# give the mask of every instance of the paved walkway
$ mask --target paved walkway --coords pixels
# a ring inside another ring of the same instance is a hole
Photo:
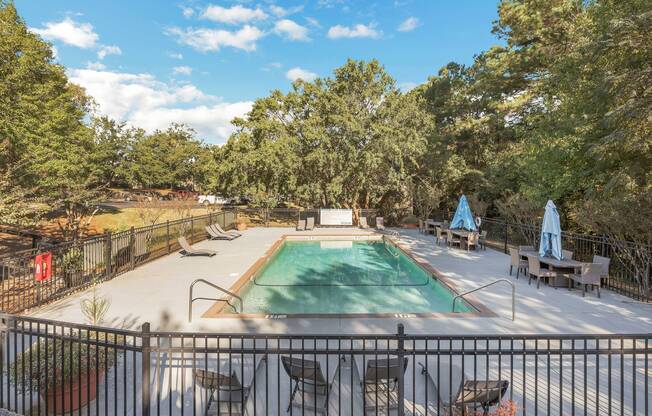
[[[652,305],[643,304],[606,290],[599,299],[591,292],[584,299],[579,290],[556,289],[543,285],[538,291],[535,285],[529,286],[525,278],[517,280],[508,274],[509,256],[494,250],[471,252],[435,246],[433,237],[420,234],[415,230],[402,230],[401,243],[410,247],[412,251],[455,282],[460,290],[468,290],[500,278],[508,278],[517,285],[516,320],[511,322],[510,288],[506,285],[497,285],[480,293],[478,297],[498,317],[388,318],[268,319],[204,318],[200,317],[213,303],[197,301],[193,308],[193,324],[188,323],[187,297],[190,283],[199,277],[228,288],[284,234],[296,233],[290,228],[255,228],[244,232],[244,237],[231,241],[203,241],[196,246],[217,250],[219,254],[211,258],[170,255],[149,263],[98,286],[98,290],[112,300],[105,324],[117,327],[137,328],[144,322],[150,322],[153,330],[303,333],[395,333],[398,322],[404,322],[407,333],[448,334],[491,334],[510,333],[531,334],[598,333],[652,333]],[[34,311],[30,315],[72,322],[84,322],[79,301],[92,293],[90,289]],[[356,229],[317,229],[314,233],[362,233]],[[197,296],[215,297],[215,292],[198,286]]]

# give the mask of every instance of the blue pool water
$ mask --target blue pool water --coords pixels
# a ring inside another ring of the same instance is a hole
[[[442,312],[451,312],[453,293],[392,244],[381,241],[323,241],[286,241],[276,252],[243,291],[244,313],[287,314],[423,313]],[[463,302],[458,301],[456,312],[467,312],[472,309]]]

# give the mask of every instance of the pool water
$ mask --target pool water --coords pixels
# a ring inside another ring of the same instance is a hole
[[[243,292],[244,313],[259,314],[357,314],[451,312],[454,294],[395,246],[385,241],[343,241],[323,240],[319,241],[285,241],[263,268],[259,270]],[[472,309],[465,302],[459,301],[455,312],[468,312]]]

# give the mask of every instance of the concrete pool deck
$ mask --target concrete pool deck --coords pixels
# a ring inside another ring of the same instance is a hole
[[[368,232],[357,229],[320,229],[300,233],[288,228],[254,228],[244,232],[242,237],[232,241],[202,241],[195,247],[215,249],[219,254],[213,257],[182,257],[178,252],[153,261],[97,286],[97,290],[111,299],[111,305],[103,325],[136,329],[144,322],[150,322],[152,330],[221,332],[316,333],[395,333],[399,322],[403,322],[407,334],[577,334],[652,333],[652,305],[641,303],[604,289],[600,299],[590,290],[583,299],[580,290],[557,289],[544,285],[537,289],[536,284],[528,285],[526,278],[509,277],[509,256],[494,250],[472,252],[435,246],[434,237],[421,234],[414,230],[400,230],[400,244],[409,248],[418,259],[429,264],[448,279],[454,281],[459,291],[466,291],[501,278],[507,278],[516,285],[516,321],[511,320],[511,288],[506,284],[499,284],[477,293],[477,299],[498,316],[492,317],[443,317],[431,318],[402,316],[377,318],[201,318],[202,314],[214,304],[209,301],[196,301],[193,306],[193,323],[188,323],[188,288],[195,279],[201,278],[226,288],[231,287],[281,236],[289,234],[359,234]],[[80,323],[84,322],[79,301],[90,296],[92,288],[30,312],[30,316]],[[218,297],[214,289],[197,285],[195,296]]]

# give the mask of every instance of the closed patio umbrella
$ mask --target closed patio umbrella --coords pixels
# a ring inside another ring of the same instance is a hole
[[[459,202],[454,216],[450,226],[451,229],[462,228],[471,231],[476,231],[476,227],[475,222],[466,197],[462,195]]]
[[[561,231],[559,215],[557,211],[556,207],[552,201],[548,200],[546,206],[542,225],[539,252],[539,256],[549,256],[559,260],[563,259],[561,239]]]

